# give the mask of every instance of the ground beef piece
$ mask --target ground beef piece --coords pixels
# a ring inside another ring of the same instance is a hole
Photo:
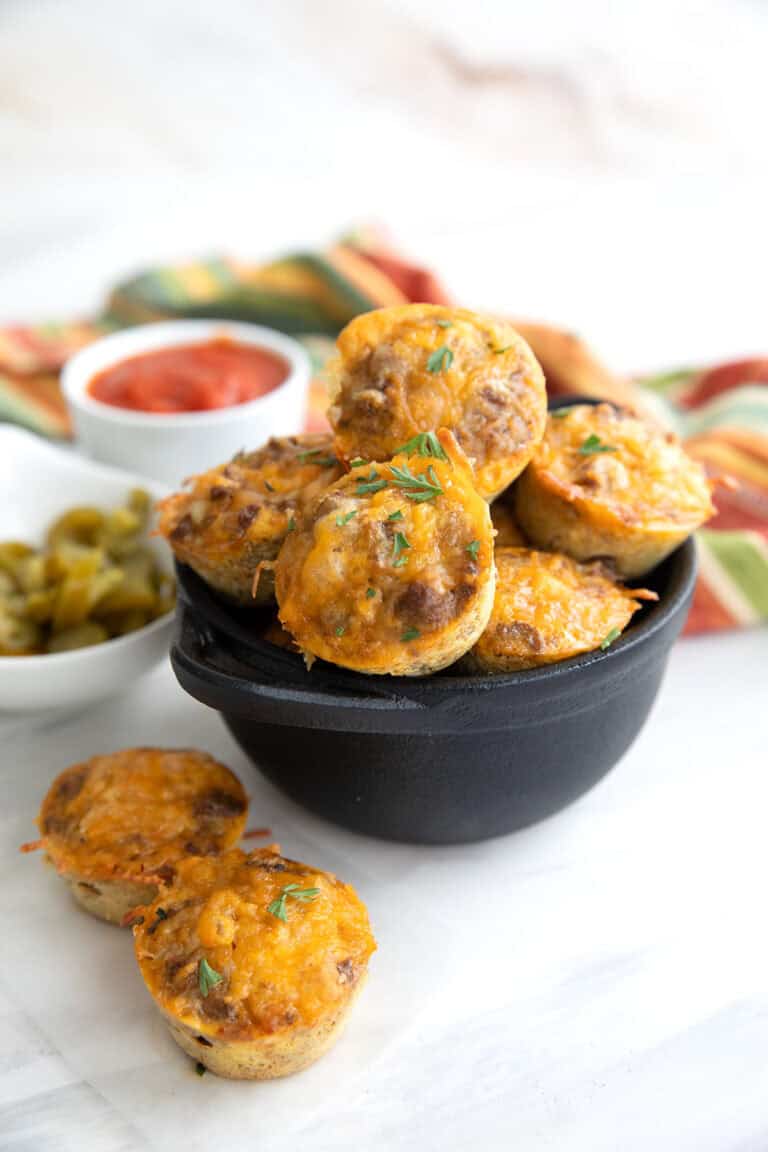
[[[517,621],[510,624],[501,624],[495,629],[495,634],[502,642],[518,642],[524,644],[531,652],[540,652],[542,648],[542,637],[538,630],[527,623]]]
[[[442,592],[419,580],[414,580],[398,598],[395,604],[395,612],[406,623],[425,631],[438,630],[461,613],[467,600],[473,595],[474,587],[468,584],[459,585],[456,589]]]
[[[245,804],[242,798],[231,794],[221,789],[211,789],[197,799],[194,809],[195,815],[199,817],[231,817],[243,812]]]

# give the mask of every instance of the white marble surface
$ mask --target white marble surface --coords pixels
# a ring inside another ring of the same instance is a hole
[[[124,1152],[229,1147],[233,1152],[468,1149],[583,1152],[765,1152],[768,1142],[768,930],[764,913],[768,633],[685,640],[675,648],[660,699],[636,747],[598,788],[561,816],[506,840],[450,850],[408,848],[355,837],[313,819],[280,796],[246,764],[215,715],[187,698],[164,667],[116,702],[63,720],[0,724],[0,1038],[0,1149],[25,1152]],[[93,0],[5,0],[0,18],[0,321],[72,314],[96,307],[110,281],[147,263],[224,249],[247,257],[324,241],[360,218],[385,221],[403,247],[439,268],[462,301],[561,321],[589,336],[619,368],[644,368],[765,349],[763,76],[768,14],[757,2],[525,4],[494,0],[482,9],[448,0],[286,0],[107,4]],[[79,757],[137,742],[198,744],[229,761],[248,783],[256,823],[270,825],[286,850],[340,871],[367,899],[380,945],[368,987],[342,1043],[317,1067],[289,1083],[238,1085],[197,1077],[158,1023],[133,966],[128,937],[77,912],[38,860],[17,854],[52,775]]]
[[[186,697],[163,667],[119,701],[56,723],[5,731],[2,747],[0,1002],[0,1148],[94,1152],[153,1149],[283,1150],[524,1148],[691,1152],[758,1152],[768,1146],[768,941],[764,893],[768,854],[764,828],[768,789],[765,772],[766,636],[754,635],[685,641],[674,650],[669,675],[645,732],[615,771],[589,795],[555,819],[512,837],[468,848],[420,849],[364,839],[317,821],[286,800],[249,767],[214,714]],[[135,970],[129,937],[80,913],[37,858],[18,855],[17,844],[32,835],[36,804],[55,773],[71,760],[138,741],[202,746],[231,764],[248,785],[254,822],[268,825],[288,852],[337,871],[356,885],[369,905],[379,944],[367,988],[343,1040],[325,1060],[297,1079],[265,1085],[230,1084],[198,1076],[164,1031]]]

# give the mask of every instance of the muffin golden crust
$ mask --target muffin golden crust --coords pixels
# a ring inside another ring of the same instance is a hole
[[[189,858],[179,865],[173,886],[152,905],[143,909],[134,929],[136,955],[144,981],[180,1047],[214,1072],[230,1078],[265,1079],[291,1074],[311,1064],[332,1045],[365,978],[370,955],[376,949],[365,907],[352,888],[331,874],[285,858],[271,848],[250,853],[234,850],[217,857]]]
[[[574,406],[555,411],[549,417],[545,437],[515,488],[515,513],[524,532],[534,546],[561,551],[579,560],[610,559],[618,574],[628,578],[643,576],[713,514],[709,485],[702,467],[686,454],[675,436],[607,404]]]
[[[98,757],[68,768],[55,779],[44,799],[38,821],[42,837],[40,845],[83,907],[100,917],[119,924],[136,905],[153,900],[162,886],[172,879],[177,865],[184,855],[217,853],[238,843],[247,816],[247,798],[237,777],[205,752],[138,747]]]
[[[474,488],[472,470],[449,431],[421,434],[389,463],[358,466],[317,499],[295,531],[288,536],[277,560],[276,587],[280,619],[305,654],[359,671],[378,674],[423,675],[449,665],[470,648],[485,627],[492,605],[494,582],[492,531],[489,508]]]
[[[643,601],[658,599],[654,592],[629,588],[617,583],[601,563],[580,564],[561,554],[541,552],[525,548],[498,548],[496,552],[497,578],[494,606],[487,628],[462,663],[466,670],[490,673],[510,672],[555,662],[610,645],[622,632]]]
[[[341,475],[342,469],[334,454],[331,438],[324,433],[272,439],[257,451],[239,454],[230,462],[191,479],[189,491],[173,494],[160,503],[159,532],[167,538],[177,558],[198,573],[211,587],[242,604],[267,603],[274,599],[273,577],[267,568],[254,588],[254,575],[261,563],[274,561],[291,524],[300,517],[306,504]]]
[[[474,462],[477,488],[486,499],[493,499],[522,471],[542,435],[547,414],[544,376],[528,345],[508,323],[465,310],[434,305],[416,304],[368,312],[354,319],[338,337],[338,356],[329,366],[332,401],[329,413],[338,454],[348,462],[359,456],[366,460],[387,461],[415,434],[444,426],[452,430],[465,454]]]

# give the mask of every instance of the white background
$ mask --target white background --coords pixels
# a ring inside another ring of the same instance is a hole
[[[358,839],[306,817],[252,773],[214,716],[183,696],[165,667],[121,701],[55,726],[5,726],[2,747],[0,999],[0,1148],[86,1152],[211,1146],[217,1134],[231,1149],[522,1149],[763,1152],[768,1145],[768,951],[765,926],[765,780],[766,635],[759,633],[684,641],[675,650],[663,693],[642,738],[606,782],[566,814],[511,839],[466,849],[418,850]],[[346,0],[221,0],[217,3],[5,0],[0,16],[0,321],[65,317],[95,309],[113,280],[149,264],[224,250],[246,258],[328,241],[352,223],[384,223],[404,250],[440,270],[460,301],[550,319],[587,335],[618,369],[650,368],[766,350],[765,268],[767,7],[760,3],[379,2]],[[260,823],[271,824],[287,848],[353,879],[369,903],[380,944],[368,989],[343,1044],[319,1066],[289,1085],[241,1086],[196,1079],[156,1026],[120,935],[75,915],[34,860],[16,855],[47,781],[70,760],[139,740],[200,745],[220,754],[245,776]]]

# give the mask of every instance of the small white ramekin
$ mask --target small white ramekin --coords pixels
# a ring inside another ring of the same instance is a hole
[[[189,476],[224,462],[240,450],[258,448],[268,437],[301,433],[304,424],[310,371],[310,360],[300,344],[279,332],[255,325],[217,320],[177,320],[144,325],[115,332],[87,346],[66,362],[62,375],[62,386],[80,446],[94,459],[176,486]],[[163,348],[207,342],[218,337],[261,347],[280,355],[290,367],[285,381],[263,396],[243,404],[198,412],[162,414],[141,412],[105,404],[88,394],[88,386],[99,372],[127,358]]]

